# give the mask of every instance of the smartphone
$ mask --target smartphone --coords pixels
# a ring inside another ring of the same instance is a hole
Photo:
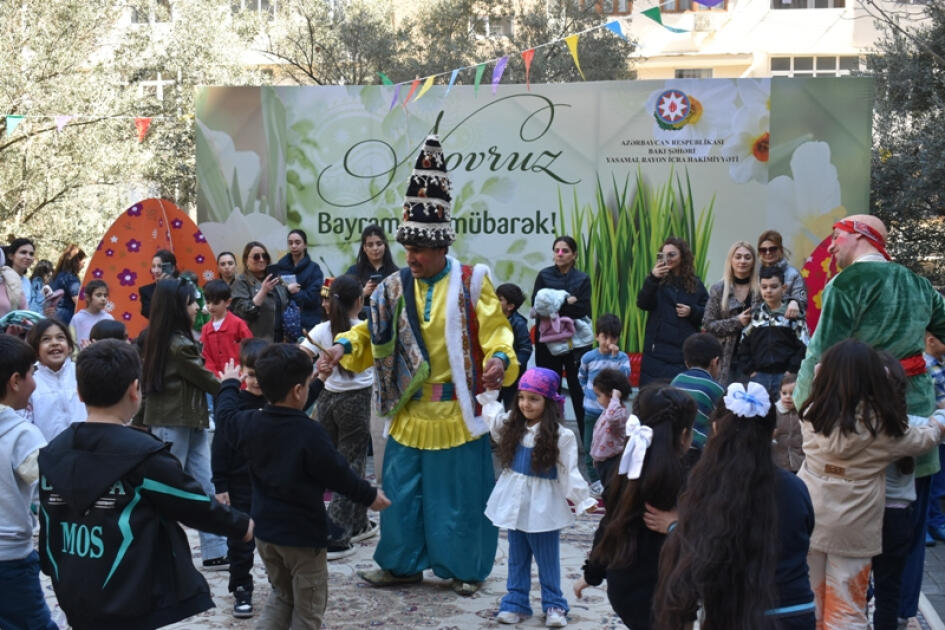
[[[267,276],[271,275],[280,279],[281,282],[281,275],[279,270],[276,265],[268,265],[265,272]]]
[[[167,262],[163,262],[161,265],[161,272],[166,276],[171,277],[175,272],[175,264]]]
[[[383,278],[383,275],[379,273],[374,273],[376,274],[371,274],[369,277],[369,282],[373,282],[376,284],[380,282]]]
[[[657,254],[657,264],[664,264],[665,260],[664,259],[664,254],[661,252]]]

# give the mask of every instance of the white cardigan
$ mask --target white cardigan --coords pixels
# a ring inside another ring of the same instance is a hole
[[[27,418],[41,430],[46,440],[50,441],[72,423],[86,421],[87,411],[85,405],[79,398],[77,390],[75,364],[68,357],[62,367],[56,372],[37,362],[34,376],[36,385],[25,413]]]

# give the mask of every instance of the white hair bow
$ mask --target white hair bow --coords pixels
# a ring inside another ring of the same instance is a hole
[[[723,400],[727,409],[739,416],[748,418],[758,416],[762,417],[766,416],[771,406],[770,397],[767,391],[761,384],[754,382],[749,382],[747,388],[739,383],[733,383],[728,386],[727,393]]]
[[[638,479],[641,473],[646,451],[652,442],[653,430],[650,426],[642,425],[639,419],[636,415],[631,414],[626,423],[625,433],[628,439],[620,461],[618,470],[619,474],[626,474],[629,479]]]

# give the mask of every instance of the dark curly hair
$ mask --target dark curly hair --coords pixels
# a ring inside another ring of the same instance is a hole
[[[714,430],[699,460],[690,472],[687,487],[679,499],[677,526],[664,544],[660,557],[660,576],[654,601],[656,628],[678,630],[691,623],[701,602],[704,615],[700,627],[704,630],[772,630],[776,623],[764,613],[776,605],[775,572],[778,554],[778,511],[776,499],[776,471],[771,452],[771,440],[776,421],[776,409],[773,404],[765,417],[740,418],[720,404],[713,416]]]
[[[558,447],[559,426],[562,420],[560,407],[555,401],[545,398],[545,405],[534,447],[532,453],[531,466],[536,473],[543,473],[551,470],[556,466],[559,454]],[[514,459],[516,450],[526,431],[527,421],[516,403],[512,406],[507,420],[502,430],[497,447],[497,454],[502,467],[510,467]]]
[[[684,239],[670,235],[663,243],[660,250],[667,245],[671,245],[677,248],[680,254],[680,261],[677,267],[675,267],[672,273],[666,275],[660,282],[681,283],[687,292],[692,292],[696,290],[697,279],[694,268],[694,257],[691,249],[688,243]]]
[[[675,505],[686,474],[682,458],[685,453],[682,437],[686,431],[691,431],[696,414],[696,406],[693,398],[682,390],[663,384],[651,384],[642,388],[634,401],[633,410],[643,424],[653,428],[652,443],[647,450],[639,479],[631,480],[624,475],[616,474],[607,486],[606,501],[608,508],[607,523],[589,557],[593,564],[609,568],[629,567],[636,558],[638,533],[645,527],[642,518],[647,503],[661,510],[671,510]]]

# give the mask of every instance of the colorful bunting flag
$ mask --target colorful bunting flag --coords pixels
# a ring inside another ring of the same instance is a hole
[[[435,75],[430,75],[425,81],[418,94],[414,100],[419,100],[432,86],[434,82]]]
[[[485,68],[485,64],[484,63],[477,65],[474,83],[474,96],[477,96],[479,87]]]
[[[402,104],[406,109],[406,103],[410,101],[420,82],[420,78],[417,78],[412,81],[410,89],[407,95]]]
[[[398,83],[395,86],[393,97],[390,104],[389,111],[391,111],[398,101],[401,88],[402,84]]]
[[[381,80],[383,85],[393,85],[393,82],[389,79],[387,75],[382,72],[378,72],[377,74],[378,74]]]
[[[627,39],[622,30],[621,25],[619,21],[613,21],[606,24],[606,28],[614,33],[623,39]]]
[[[523,51],[522,55],[525,67],[526,79],[527,90],[531,91],[530,90],[530,68],[535,52],[535,48],[530,48],[530,49]]]
[[[138,139],[139,143],[143,141],[148,132],[151,121],[151,117],[136,117],[134,120],[137,131]]]
[[[6,115],[6,134],[11,135],[20,123],[23,121],[24,117],[23,115]]]
[[[495,66],[492,76],[492,92],[494,96],[497,91],[497,86],[501,79],[501,77],[509,61],[509,56],[504,56],[498,60]]]
[[[57,131],[61,132],[63,129],[73,117],[69,115],[56,115],[54,119]]]
[[[687,30],[668,26],[663,23],[662,20],[660,8],[658,6],[642,11],[641,13],[659,24],[669,31],[676,33],[684,33],[688,32]]]
[[[446,91],[444,96],[448,95],[457,77],[460,70],[458,69],[454,69],[451,74],[447,87]]]
[[[582,78],[585,79],[585,76],[581,68],[578,55],[578,44],[579,34],[574,34],[565,38],[565,41],[575,64]]]

